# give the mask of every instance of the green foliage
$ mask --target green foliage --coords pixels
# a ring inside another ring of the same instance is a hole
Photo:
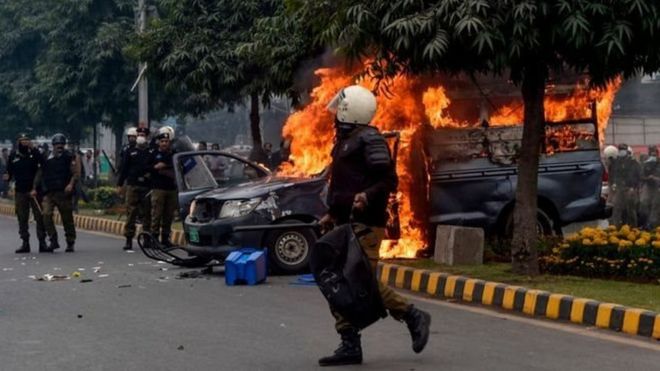
[[[129,50],[134,57],[147,61],[150,67],[149,74],[164,83],[167,91],[185,97],[182,110],[189,113],[200,114],[217,107],[242,103],[246,97],[256,94],[267,104],[272,95],[287,95],[295,97],[292,87],[294,73],[301,62],[317,51],[311,47],[311,38],[294,18],[287,17],[283,2],[274,0],[160,0],[158,4],[161,17],[152,21],[145,35],[137,39]]]
[[[625,226],[620,229],[612,227],[604,230],[591,228],[587,228],[559,243],[550,251],[539,259],[542,270],[554,274],[566,274],[593,277],[610,277],[634,279],[657,280],[660,276],[660,231],[646,232]]]
[[[110,209],[120,205],[122,202],[121,198],[114,187],[106,186],[108,187],[101,187],[90,189],[86,192],[92,204],[104,209]]]
[[[338,50],[353,58],[366,56],[375,57],[373,69],[391,75],[400,72],[462,72],[507,73],[515,81],[520,82],[530,63],[538,63],[553,71],[573,70],[579,73],[588,72],[594,84],[601,84],[620,74],[629,76],[642,70],[653,71],[660,69],[660,6],[656,1],[638,0],[517,1],[455,0],[432,1],[388,0],[346,0],[337,2],[294,0],[289,4],[305,16],[305,21],[322,31],[317,34],[321,41],[337,46]]]

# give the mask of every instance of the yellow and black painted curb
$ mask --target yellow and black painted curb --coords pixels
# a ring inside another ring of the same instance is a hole
[[[380,282],[396,288],[426,294],[436,298],[457,300],[477,304],[496,307],[521,313],[531,316],[543,317],[554,320],[563,320],[631,334],[654,338],[660,340],[660,314],[643,309],[629,308],[618,304],[598,302],[594,300],[553,293],[500,283],[481,280],[434,271],[418,269],[391,264],[379,263],[377,272]],[[126,222],[98,217],[75,215],[74,220],[77,228],[108,233],[116,235],[123,235]],[[14,204],[0,204],[0,214],[15,215]],[[185,243],[184,233],[180,230],[173,230],[172,241],[178,244]],[[54,217],[56,223],[61,224],[61,217],[56,213]]]
[[[390,264],[380,263],[377,272],[381,283],[397,288],[425,294],[438,298],[451,299],[510,310],[532,316],[543,317],[554,320],[563,320],[631,334],[654,338],[660,340],[660,314],[646,310],[626,307],[618,304],[600,302],[593,300],[549,292],[476,279],[439,272]]]
[[[90,216],[74,215],[74,222],[76,227],[82,229],[107,233],[117,235],[123,236],[126,222],[122,221]],[[174,244],[184,244],[185,240],[183,231],[175,229],[172,232],[171,239]],[[0,204],[0,214],[9,215],[15,215],[15,209],[14,205],[8,204]],[[54,220],[56,224],[62,224],[59,213],[54,213]],[[142,227],[138,224],[136,233],[140,233],[142,231]]]

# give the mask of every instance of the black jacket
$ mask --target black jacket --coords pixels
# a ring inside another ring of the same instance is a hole
[[[148,164],[151,175],[151,183],[152,189],[167,190],[175,190],[177,189],[175,181],[173,162],[173,152],[161,152],[160,150],[156,150],[151,153]],[[157,170],[153,167],[158,163],[163,162],[168,166],[165,169]]]
[[[34,188],[34,181],[37,173],[43,164],[44,160],[42,156],[36,148],[30,148],[23,152],[16,150],[11,152],[8,158],[7,170],[10,180],[15,180],[15,188],[17,192],[24,193],[32,191]]]
[[[338,135],[332,151],[331,178],[328,194],[329,214],[340,224],[349,223],[355,195],[363,192],[367,194],[368,206],[361,212],[353,212],[353,221],[365,224],[370,226],[385,227],[387,223],[387,207],[390,193],[395,192],[398,182],[394,164],[388,147],[384,138],[374,126],[357,126],[350,134]]]
[[[125,183],[132,186],[150,187],[150,182],[151,172],[149,167],[151,154],[152,150],[147,147],[143,148],[137,146],[127,148],[124,152],[121,161],[122,164],[119,175],[117,185],[121,187]]]

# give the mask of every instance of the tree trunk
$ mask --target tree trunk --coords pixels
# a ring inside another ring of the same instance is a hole
[[[524,118],[523,135],[518,166],[518,180],[516,192],[516,201],[513,217],[513,234],[511,250],[512,256],[512,270],[516,273],[530,275],[539,275],[537,245],[538,241],[537,218],[537,200],[539,155],[544,134],[545,119],[544,114],[544,99],[547,70],[544,66],[532,64],[525,69],[522,85],[522,93],[524,104]]]
[[[249,113],[250,121],[250,125],[253,147],[254,150],[262,148],[262,139],[260,126],[259,99],[259,95],[256,93],[252,93],[250,99],[251,97],[250,115]]]

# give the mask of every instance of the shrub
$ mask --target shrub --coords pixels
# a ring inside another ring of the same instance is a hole
[[[98,205],[104,209],[108,209],[116,207],[122,203],[121,197],[117,193],[115,187],[100,187],[96,188],[90,189],[86,192],[91,201],[91,204]]]
[[[646,280],[660,278],[660,228],[652,231],[644,231],[625,225],[619,229],[612,226],[605,229],[593,228],[586,228],[558,243],[545,255],[538,258],[542,271],[555,274],[568,274],[592,277],[642,279]]]

